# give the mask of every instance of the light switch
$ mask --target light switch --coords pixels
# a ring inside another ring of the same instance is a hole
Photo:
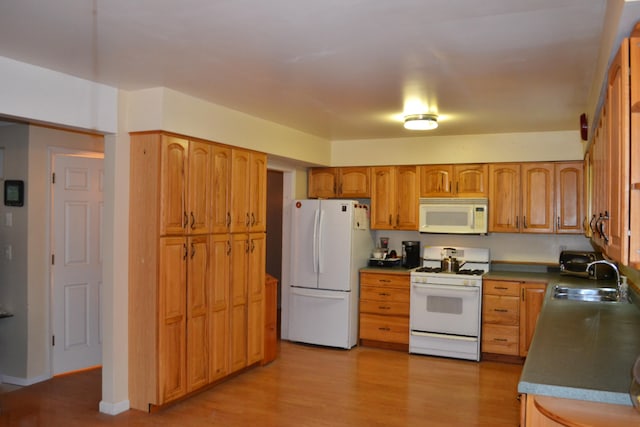
[[[13,223],[13,217],[12,212],[6,212],[5,215],[5,226],[10,227],[12,227]]]

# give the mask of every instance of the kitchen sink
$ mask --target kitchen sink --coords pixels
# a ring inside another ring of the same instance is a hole
[[[572,287],[556,285],[554,288],[553,299],[563,299],[579,301],[600,302],[618,302],[618,291],[614,288],[586,288]]]

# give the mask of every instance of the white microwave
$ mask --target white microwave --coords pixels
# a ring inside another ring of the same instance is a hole
[[[419,211],[419,232],[426,233],[463,234],[486,234],[488,229],[488,199],[484,198],[420,198]]]

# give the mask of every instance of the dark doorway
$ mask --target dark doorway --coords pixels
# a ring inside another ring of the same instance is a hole
[[[278,280],[278,336],[280,336],[281,279],[282,277],[282,234],[283,226],[282,222],[283,218],[283,172],[271,170],[267,170],[267,204],[266,208],[267,212],[266,225],[266,273],[274,277]]]

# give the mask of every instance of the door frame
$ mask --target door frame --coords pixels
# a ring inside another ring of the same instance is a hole
[[[48,249],[47,254],[47,261],[48,268],[46,292],[46,298],[48,302],[45,317],[47,323],[46,328],[48,333],[45,337],[46,360],[48,361],[48,365],[47,370],[49,378],[53,377],[53,353],[51,343],[52,337],[54,332],[53,327],[53,306],[54,302],[52,289],[53,285],[53,271],[51,261],[54,250],[53,244],[54,240],[54,217],[53,198],[51,180],[54,168],[56,158],[63,157],[71,157],[100,158],[104,160],[105,152],[74,149],[52,146],[48,148],[48,164],[47,175],[49,182],[47,193],[47,216],[48,220],[46,238],[45,243]],[[99,328],[102,329],[102,324]]]

